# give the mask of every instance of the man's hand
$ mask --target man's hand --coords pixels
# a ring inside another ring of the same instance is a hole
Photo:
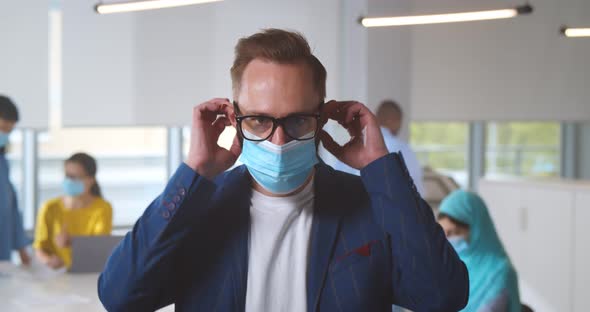
[[[375,116],[366,106],[361,103],[353,101],[346,101],[340,102],[332,100],[325,104],[323,111],[323,120],[324,124],[329,119],[335,120],[347,130],[351,137],[350,141],[342,146],[335,142],[331,136],[323,130],[319,133],[320,139],[326,149],[341,161],[349,166],[360,170],[375,160],[388,154],[378,123]]]
[[[220,147],[217,143],[219,137],[226,127],[231,125],[230,118],[235,118],[233,109],[228,99],[216,98],[194,107],[192,123],[190,148],[186,164],[202,176],[206,178],[211,179],[229,168],[234,164],[241,153],[241,147],[236,134],[230,150]]]

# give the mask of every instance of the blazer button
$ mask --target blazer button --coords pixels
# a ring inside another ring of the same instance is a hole
[[[173,197],[172,201],[175,203],[176,203],[180,202],[181,198],[179,195],[177,195]]]
[[[186,194],[186,190],[183,188],[179,188],[178,193],[180,196],[185,196]]]
[[[166,219],[168,219],[170,217],[170,213],[166,210],[165,209],[162,213],[162,216]]]
[[[171,211],[174,211],[172,210],[176,209],[176,204],[174,203],[168,203],[167,205],[166,203],[166,208]]]

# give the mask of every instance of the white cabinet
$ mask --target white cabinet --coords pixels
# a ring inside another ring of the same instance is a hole
[[[498,183],[490,184],[481,182],[480,190],[480,194],[488,206],[491,217],[494,222],[497,232],[516,269],[519,270],[525,263],[526,253],[525,246],[526,246],[523,223],[525,213],[521,204],[522,191],[509,185],[497,184]]]
[[[590,282],[590,242],[588,241],[590,238],[590,191],[585,192],[576,193],[574,216],[575,220],[574,251],[574,284],[574,311],[578,312],[587,311],[589,306]]]
[[[590,244],[586,241],[590,236],[590,184],[586,182],[574,183],[570,181],[558,182],[534,182],[519,180],[500,181],[496,180],[481,180],[479,193],[486,201],[498,233],[519,275],[522,301],[530,305],[535,311],[588,311],[587,295],[590,289]]]
[[[531,188],[524,191],[521,203],[524,211],[525,243],[526,256],[525,265],[520,268],[521,278],[534,287],[535,292],[549,302],[556,311],[572,311],[572,287],[571,283],[573,248],[573,191],[546,189],[540,190]]]

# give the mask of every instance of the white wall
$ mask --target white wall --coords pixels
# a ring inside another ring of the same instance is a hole
[[[408,123],[412,114],[410,99],[410,86],[412,75],[411,68],[412,62],[411,29],[406,27],[396,28],[376,28],[368,29],[368,98],[367,105],[375,110],[383,99],[393,99],[398,102],[404,111],[407,122],[403,125],[402,136],[407,137]],[[368,7],[367,16],[386,16],[411,14],[413,1],[407,0],[394,1],[386,0],[368,0]]]
[[[413,27],[411,94],[413,117],[420,120],[587,120],[590,116],[590,90],[588,83],[590,67],[587,57],[590,53],[590,41],[566,39],[558,34],[561,24],[588,25],[590,13],[590,2],[583,0],[538,0],[531,3],[535,9],[534,14],[507,20],[418,26]],[[506,1],[460,1],[416,0],[414,9],[416,13],[508,7],[524,3],[516,0]]]
[[[0,93],[11,97],[19,108],[21,117],[20,127],[46,128],[48,124],[48,35],[48,14],[49,4],[48,0],[31,0],[27,1],[0,1]]]
[[[135,123],[158,125],[190,125],[192,107],[212,97],[229,97],[230,93],[215,94],[213,90],[218,82],[216,72],[217,57],[216,40],[214,30],[216,5],[203,5],[137,13],[135,40],[136,48],[135,59],[136,69],[134,73],[136,101],[134,103]]]
[[[231,82],[229,72],[233,58],[233,50],[238,38],[268,27],[297,29],[306,35],[314,52],[326,67],[329,72],[327,86],[328,97],[338,97],[340,82],[340,0],[319,1],[307,0],[301,1],[271,0],[230,1],[147,12],[100,16],[91,11],[93,0],[66,0],[64,4],[64,124],[68,126],[81,125],[189,125],[192,106],[214,97],[231,97]]]
[[[135,15],[111,15],[99,16],[93,10],[93,5],[97,2],[92,0],[62,0],[63,32],[63,84],[62,121],[65,126],[118,125],[133,124],[136,118],[133,105],[136,99],[134,74],[135,66]]]
[[[534,3],[535,11],[532,15],[498,21],[374,29],[364,29],[355,22],[359,15],[377,16],[510,7],[523,3],[516,0],[414,0],[393,1],[383,0],[276,1],[266,0],[230,1],[147,12],[99,16],[91,10],[94,0],[64,0],[64,124],[69,125],[188,125],[190,107],[212,97],[231,97],[229,70],[236,40],[265,27],[284,27],[297,29],[306,34],[318,56],[328,69],[328,98],[358,99],[374,109],[385,98],[394,98],[403,106],[408,119],[421,120],[590,120],[590,90],[587,86],[590,64],[585,58],[590,52],[590,41],[566,39],[557,33],[561,24],[584,25],[590,12],[590,2],[582,0],[566,0],[562,2],[539,0]]]

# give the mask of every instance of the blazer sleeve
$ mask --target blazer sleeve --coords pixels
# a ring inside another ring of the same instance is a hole
[[[392,260],[392,303],[416,311],[459,311],[466,305],[469,293],[469,283],[467,269],[448,242],[441,228],[436,221],[430,207],[420,196],[408,172],[401,154],[391,153],[371,163],[361,170],[361,177],[371,202],[371,207],[374,218],[390,238],[390,249]]]
[[[174,302],[174,256],[180,242],[189,234],[191,227],[195,226],[195,222],[205,222],[198,217],[206,211],[216,187],[214,183],[200,176],[185,164],[182,164],[169,181],[162,194],[150,204],[136,223],[134,227],[114,250],[98,280],[98,292],[101,302],[108,311],[154,311]]]

